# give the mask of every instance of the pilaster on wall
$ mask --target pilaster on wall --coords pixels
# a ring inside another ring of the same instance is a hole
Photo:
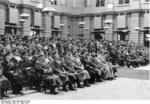
[[[117,17],[118,16],[114,15],[113,19],[114,23],[113,21],[114,29],[112,30],[117,30]],[[112,40],[117,41],[118,39],[118,33],[117,32],[113,32]]]
[[[79,23],[84,20],[82,19],[84,18],[78,18],[77,21],[77,34],[80,38],[79,34],[80,36],[82,34],[83,36],[84,29],[84,25],[80,25]],[[82,36],[82,38],[83,38],[83,37]]]
[[[139,20],[140,24],[139,24],[141,29],[144,29],[144,13],[140,13],[140,17]],[[144,42],[144,32],[142,31],[140,31],[139,36],[139,40],[140,44],[143,44]]]
[[[68,22],[69,22],[68,16],[62,16],[62,22],[64,25],[62,33],[63,36],[62,37],[64,38],[68,36],[69,32],[68,28],[69,24]]]
[[[68,17],[68,32],[70,36],[71,37],[72,37],[73,25],[72,21],[72,17]]]
[[[44,32],[43,30],[44,36],[51,37],[52,33],[51,30],[52,32],[51,27],[51,23],[52,25],[51,20],[51,14],[49,13],[43,13],[43,24]]]
[[[112,35],[113,40],[112,38],[113,41],[118,41],[118,33],[117,32],[113,32],[113,37]]]
[[[137,43],[139,42],[139,31],[135,30],[136,27],[139,27],[139,13],[131,13],[131,25],[130,23],[131,27],[131,30],[129,38],[129,40],[134,42]]]
[[[92,32],[94,29],[94,16],[92,17],[90,17],[90,34],[89,39],[95,39],[95,36],[93,32]]]
[[[112,40],[113,32],[113,25],[112,24],[108,24],[106,25],[110,28],[106,30],[105,33],[105,39],[108,40]],[[112,20],[113,22],[113,15],[107,15],[106,18],[108,20]]]
[[[73,18],[72,21],[72,28],[73,26],[72,33],[73,37],[77,37],[78,33],[77,34],[78,28],[78,22],[77,18]]]
[[[112,41],[112,37],[113,31],[111,27],[110,29],[106,30],[105,35],[105,39],[108,40]]]
[[[4,4],[0,3],[0,34],[4,34],[5,21],[5,8]]]
[[[23,8],[22,13],[26,13],[29,14],[29,18],[26,19],[28,20],[24,22],[23,25],[23,32],[22,30],[24,36],[25,35],[29,35],[31,31],[31,10],[27,8]]]
[[[18,28],[17,30],[17,34],[20,35],[22,34],[21,28]]]
[[[136,42],[134,43],[138,43],[139,39],[138,40],[139,34],[139,32],[135,30],[132,30],[129,37],[129,41]]]
[[[84,27],[84,32],[83,35],[84,33],[84,38],[87,39],[91,38],[90,37],[90,17],[84,17],[84,22],[86,23]]]
[[[140,32],[139,33],[139,44],[144,44],[144,32],[142,31]]]

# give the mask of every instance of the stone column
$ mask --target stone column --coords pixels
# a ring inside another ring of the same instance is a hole
[[[106,30],[105,33],[105,39],[108,40],[112,40],[113,30],[113,24],[108,24],[106,25],[110,28]],[[113,20],[113,15],[107,15],[106,18],[106,20]]]
[[[141,29],[144,29],[144,14],[145,13],[141,12],[139,18],[140,24],[139,24]],[[142,44],[144,43],[144,32],[142,31],[140,31],[139,36],[139,43]]]
[[[3,3],[0,3],[0,34],[4,34],[5,28],[5,7]]]
[[[84,24],[78,24],[83,21],[82,18],[78,18],[77,21],[77,34],[80,39],[82,34],[83,36]],[[82,38],[83,38],[83,37],[82,36]]]
[[[43,32],[44,36],[51,37],[52,36],[52,32],[51,25],[52,27],[51,19],[52,13],[43,13],[42,17],[43,21],[42,25],[43,24],[44,31]]]
[[[21,24],[23,25],[22,28],[23,28],[22,32],[24,32],[21,34],[25,35],[29,35],[31,32],[31,10],[28,8],[23,8],[22,13],[26,13],[29,14],[29,18],[26,19],[28,20]]]
[[[114,29],[112,30],[117,30],[117,17],[118,16],[114,15],[114,23],[113,21]],[[117,32],[113,32],[112,40],[117,41],[118,37],[118,33]]]
[[[90,17],[85,17],[84,20],[85,23],[84,28],[84,32],[83,35],[84,33],[84,38],[87,39],[91,38],[90,37]]]
[[[69,32],[68,27],[69,23],[68,25],[68,16],[62,16],[62,22],[64,25],[62,31],[62,36],[63,38],[68,37]]]
[[[89,39],[95,39],[95,37],[94,32],[91,32],[92,31],[94,31],[94,17],[90,17],[90,30],[90,34]]]
[[[139,27],[139,13],[132,13],[131,16],[131,30],[129,38],[129,40],[134,42],[137,43],[139,42],[139,31],[135,30],[136,27]]]
[[[78,28],[78,22],[76,18],[74,16],[73,18],[72,21],[73,19],[72,28],[73,28],[72,31],[73,38],[77,38],[78,36],[77,37],[78,32],[77,34]]]

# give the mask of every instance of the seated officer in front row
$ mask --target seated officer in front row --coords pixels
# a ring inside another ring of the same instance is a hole
[[[1,61],[0,64],[0,99],[2,99],[4,97],[9,97],[5,95],[5,90],[6,92],[9,88],[9,82],[7,78],[5,77],[3,72],[4,70],[2,64],[1,66]]]
[[[17,60],[15,58],[11,58],[11,59],[8,63],[6,60],[4,64],[3,62],[4,72],[4,74],[9,81],[11,85],[13,92],[13,94],[23,94],[21,91],[23,86],[23,82],[22,84],[23,80],[23,76],[24,77],[22,73],[22,71],[19,66]]]
[[[62,66],[62,61],[63,61],[61,57],[56,53],[53,55],[53,59],[54,59],[52,62],[52,67],[55,74],[60,77],[60,78],[63,83],[63,91],[68,91],[67,85],[69,85],[71,90],[72,90],[72,85],[70,85],[70,81],[68,73],[65,69],[63,65]]]
[[[86,87],[89,87],[90,86],[89,81],[91,78],[91,77],[88,71],[86,70],[85,69],[85,68],[80,59],[79,54],[80,53],[74,52],[72,56],[71,54],[72,59],[70,60],[73,62],[73,66],[76,72],[78,73],[77,76],[81,83],[82,82],[84,83],[82,84]]]
[[[53,94],[57,94],[59,93],[55,91],[57,90],[55,90],[57,86],[61,85],[62,83],[58,76],[54,74],[54,73],[51,67],[50,66],[49,62],[51,61],[43,55],[45,54],[41,55],[40,55],[35,64],[36,70],[38,71],[39,75],[39,79],[40,79],[42,80],[38,82],[40,88],[41,87],[40,84],[41,84],[43,80],[44,84],[43,82],[44,85],[42,86],[44,89],[46,94],[46,90],[47,88],[50,89],[50,93]]]
[[[84,53],[81,58],[81,62],[82,62],[85,68],[89,73],[91,77],[89,81],[90,81],[91,84],[95,82],[96,81],[100,81],[102,74],[102,72],[93,61],[92,58],[92,56],[90,54],[86,53]]]

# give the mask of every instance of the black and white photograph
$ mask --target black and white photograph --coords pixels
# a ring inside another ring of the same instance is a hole
[[[54,101],[71,100],[70,104],[74,101],[84,100],[85,101],[91,100],[95,101],[108,100],[150,100],[150,0],[0,0],[0,104],[31,104],[32,100],[39,101],[48,101]]]

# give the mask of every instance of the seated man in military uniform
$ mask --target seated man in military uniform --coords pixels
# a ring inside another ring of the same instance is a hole
[[[75,71],[71,65],[70,67],[70,63],[69,65],[68,61],[66,57],[65,58],[63,57],[62,56],[61,61],[62,66],[66,72],[67,76],[68,74],[69,79],[68,83],[70,91],[71,90],[76,91],[76,90],[73,85],[74,85],[77,80],[77,75],[76,77]]]
[[[46,93],[46,89],[49,88],[50,89],[50,93],[53,94],[57,94],[59,93],[55,91],[55,89],[58,85],[57,80],[57,75],[56,77],[53,73],[53,71],[49,64],[49,60],[47,57],[46,59],[43,53],[43,55],[41,54],[37,60],[35,64],[35,66],[39,74],[39,78],[41,81],[40,80],[38,84],[42,84],[42,80],[44,83],[44,85],[43,86]],[[41,87],[40,85],[39,87]]]
[[[103,71],[104,73],[104,79],[114,79],[115,77],[115,72],[111,65],[108,64],[104,57],[105,55],[102,53],[100,52],[96,57],[97,62],[100,67]],[[103,54],[103,56],[101,55]]]
[[[23,82],[22,84],[23,80],[23,76],[24,77],[22,73],[22,71],[19,66],[17,60],[14,58],[12,58],[9,62],[5,63],[4,66],[5,69],[4,74],[6,77],[10,82],[13,92],[13,94],[23,94],[21,91],[23,87]]]
[[[73,67],[74,65],[75,71],[79,74],[77,74],[80,81],[84,83],[83,85],[87,87],[89,87],[90,86],[89,81],[89,80],[91,77],[88,71],[86,70],[85,70],[84,66],[81,62],[80,58],[77,52],[76,51],[72,57],[71,61],[73,62]]]
[[[2,64],[1,66],[1,61],[0,64],[0,99],[2,99],[4,97],[9,97],[5,94],[5,90],[6,92],[9,88],[9,83],[8,79],[4,76],[3,69],[4,71]]]
[[[90,55],[92,54],[85,53],[83,56],[82,54],[81,61],[83,64],[85,68],[89,73],[91,77],[89,81],[92,85],[95,81],[100,81],[100,79],[102,72],[99,68],[100,67],[96,67],[98,66],[94,63],[94,60],[92,56]]]
[[[62,67],[61,59],[58,53],[54,53],[56,54],[53,54],[53,59],[51,65],[52,68],[54,73],[55,74],[60,77],[61,80],[63,84],[63,91],[68,91],[67,84],[68,86],[69,78],[67,74],[67,70],[66,72],[63,66]]]
[[[77,73],[74,66],[74,63],[68,53],[67,53],[65,57],[65,64],[63,64],[63,67],[65,67],[65,70],[69,72],[67,73],[70,73],[72,76],[73,77],[72,80],[74,79],[74,81],[72,81],[72,85],[74,83],[77,83],[78,87],[79,88],[83,88],[83,86],[81,84],[82,81],[79,79],[79,77],[81,73]]]

